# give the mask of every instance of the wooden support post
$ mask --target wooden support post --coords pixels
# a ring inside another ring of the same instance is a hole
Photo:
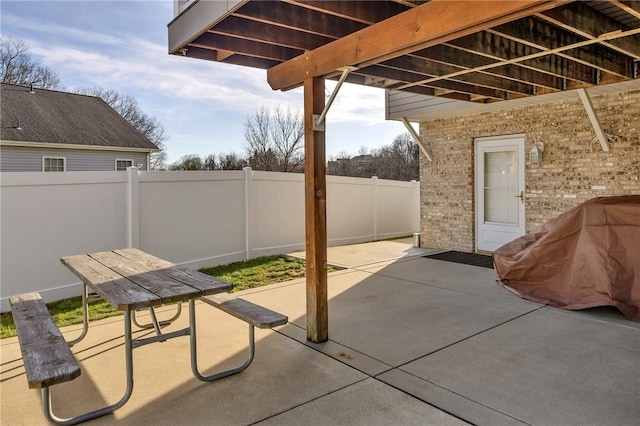
[[[306,244],[306,282],[307,304],[307,339],[316,343],[325,342],[328,338],[327,255],[326,196],[325,131],[314,131],[314,114],[321,114],[324,108],[324,78],[309,78],[304,81],[304,114],[305,136],[305,200]]]

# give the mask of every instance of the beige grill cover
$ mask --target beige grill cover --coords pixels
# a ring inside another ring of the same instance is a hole
[[[640,195],[595,198],[547,222],[540,232],[523,236],[501,247],[492,254],[498,282],[511,291],[523,298],[561,308],[573,310],[606,305],[616,306],[627,318],[640,322]]]

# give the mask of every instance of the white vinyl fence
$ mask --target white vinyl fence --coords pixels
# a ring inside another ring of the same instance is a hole
[[[146,172],[131,168],[126,172],[8,173],[0,173],[0,289],[1,311],[9,310],[8,296],[38,290],[47,301],[80,295],[80,281],[59,262],[63,256],[129,247],[136,247],[162,258],[192,268],[207,267],[267,255],[304,250],[305,233],[304,218],[304,175],[253,171],[249,168],[240,171]],[[329,245],[343,245],[412,234],[419,230],[419,183],[370,179],[327,176],[327,220]]]

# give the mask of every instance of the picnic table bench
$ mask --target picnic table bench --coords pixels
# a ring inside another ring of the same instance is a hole
[[[19,341],[29,388],[43,388],[75,379],[81,374],[80,367],[58,327],[54,322],[44,302],[39,293],[29,293],[10,297],[11,310]]]
[[[253,361],[255,353],[255,336],[254,327],[264,329],[286,324],[289,320],[286,316],[241,298],[235,297],[227,293],[218,294],[200,297],[200,300],[229,314],[249,324],[249,355],[245,362],[237,367],[233,368],[206,377],[198,377],[202,380],[209,381],[217,380],[240,372],[247,368]]]
[[[213,277],[178,266],[136,249],[126,249],[61,258],[62,263],[83,280],[83,312],[85,316],[85,325],[81,336],[71,342],[67,342],[52,318],[39,293],[30,293],[9,297],[21,349],[29,388],[41,388],[45,417],[54,424],[72,425],[111,413],[125,404],[131,396],[133,389],[133,349],[151,343],[165,341],[172,338],[190,335],[191,368],[195,377],[204,381],[213,381],[241,372],[250,365],[255,355],[254,327],[269,328],[284,324],[288,321],[287,317],[245,300],[226,294],[218,294],[232,288],[231,284]],[[121,399],[115,404],[65,419],[58,418],[53,412],[49,387],[61,383],[70,381],[80,376],[81,370],[69,346],[79,341],[86,335],[87,323],[87,287],[92,290],[118,310],[124,310],[126,390]],[[241,366],[206,376],[199,372],[197,363],[195,305],[196,298],[240,319],[249,324],[249,357]],[[189,301],[189,327],[172,332],[162,333],[152,310],[152,318],[156,331],[156,336],[133,339],[132,334],[132,324],[139,325],[134,319],[133,312],[138,309],[149,308],[165,303],[179,303]]]

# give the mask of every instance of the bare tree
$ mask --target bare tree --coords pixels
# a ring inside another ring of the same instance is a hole
[[[128,95],[124,95],[114,90],[98,87],[88,89],[79,89],[78,93],[100,97],[117,112],[161,150],[150,155],[150,170],[164,170],[166,167],[167,154],[164,142],[167,138],[163,127],[156,118],[149,115],[143,112],[136,99]]]
[[[214,170],[218,169],[218,162],[217,162],[215,154],[209,154],[204,160],[203,165],[203,169],[206,170]]]
[[[419,179],[419,148],[408,133],[404,133],[395,137],[392,144],[381,148],[376,157],[376,172],[379,178],[409,181]]]
[[[218,165],[221,170],[242,170],[247,164],[247,160],[235,153],[231,153],[229,154],[219,154],[219,160]]]
[[[304,128],[304,122],[300,113],[293,113],[288,107],[285,112],[281,107],[277,107],[271,117],[271,137],[278,157],[279,167],[279,171],[292,172],[299,168],[304,163],[304,157],[302,153],[303,148]]]
[[[400,180],[407,181],[419,179],[419,148],[408,133],[397,135],[391,144],[382,147],[376,150],[370,150],[363,145],[355,157],[343,152],[336,158],[329,161],[327,169],[328,174],[357,177],[368,177],[377,176],[384,179]]]
[[[24,42],[6,38],[2,38],[0,42],[0,80],[4,83],[19,85],[29,85],[33,84],[36,87],[46,89],[57,89],[59,86],[59,78],[56,72],[45,66],[41,65],[40,61],[28,54],[28,48]]]
[[[176,162],[169,166],[169,170],[204,170],[204,164],[202,158],[196,154],[191,155],[186,155],[182,157]]]
[[[252,115],[247,117],[244,126],[245,145],[244,148],[249,158],[249,162],[252,168],[259,170],[273,171],[276,165],[271,163],[269,154],[270,149],[270,115],[269,110],[265,107],[261,107]]]
[[[261,107],[245,121],[244,127],[245,144],[244,148],[248,158],[249,165],[256,170],[277,171],[289,172],[300,171],[304,160],[303,149],[304,123],[300,113],[294,113],[289,109],[283,110],[280,106],[272,111],[265,107]]]
[[[352,159],[352,155],[345,151],[341,151],[337,156],[330,156],[327,166],[327,174],[339,176],[354,176],[353,171]]]

